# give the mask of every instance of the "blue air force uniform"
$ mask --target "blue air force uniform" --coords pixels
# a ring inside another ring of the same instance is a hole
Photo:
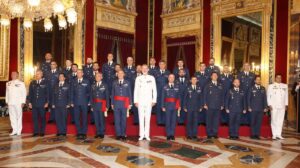
[[[228,91],[232,88],[232,84],[234,79],[233,75],[229,74],[223,74],[225,73],[221,74],[219,80],[222,84],[224,88],[224,94],[226,95]],[[224,124],[228,124],[229,122],[229,114],[225,112],[227,111],[224,109],[221,114],[221,123]]]
[[[66,134],[67,132],[67,128],[66,130],[67,124],[67,108],[71,105],[72,95],[70,84],[66,82],[62,82],[64,83],[57,83],[54,88],[53,99],[52,101],[54,106],[55,106],[55,118],[58,131],[56,132],[59,134]]]
[[[73,95],[72,99],[72,103],[74,106],[74,115],[75,123],[77,130],[78,135],[85,135],[87,131],[87,119],[88,105],[90,102],[90,91],[91,89],[89,80],[84,78],[82,79],[78,79],[77,77],[77,79],[73,81],[72,90],[72,95]]]
[[[210,65],[206,67],[205,72],[209,77],[211,76],[212,72],[216,72],[219,76],[220,74],[220,68],[218,66],[214,65]]]
[[[176,81],[176,83],[179,87],[180,100],[181,100],[180,104],[184,104],[185,92],[185,91],[189,84],[189,81],[184,77],[179,77]],[[180,112],[180,117],[178,117],[178,124],[184,124],[184,123],[186,119],[186,113],[183,108],[182,108]]]
[[[103,78],[103,82],[105,82],[108,86],[109,92],[111,95],[111,93],[113,82],[115,79],[116,72],[114,68],[115,68],[115,63],[113,62],[111,63],[107,63],[103,64],[102,69]]]
[[[254,85],[255,75],[254,73],[250,72],[247,73],[243,71],[244,72],[240,72],[237,76],[237,77],[240,81],[241,82],[241,86],[240,86],[242,90],[244,90],[246,93],[247,94],[249,90],[249,88],[250,88]],[[241,124],[246,124],[246,125],[250,124],[250,115],[248,111],[246,114],[242,114],[241,120]]]
[[[170,73],[170,71],[168,70],[158,70],[156,73],[155,78],[157,89],[157,100],[161,100],[162,94],[163,89],[164,87],[168,82],[168,77]],[[162,125],[165,124],[165,116],[166,116],[165,112],[162,112],[162,102],[160,101],[158,101],[156,105],[156,121],[158,125]]]
[[[171,84],[174,86],[172,86],[168,84],[163,87],[161,100],[162,108],[164,108],[166,109],[165,114],[166,112],[166,123],[165,121],[166,127],[166,133],[167,137],[174,136],[175,134],[176,121],[177,117],[177,111],[179,107],[180,109],[180,90],[178,85],[176,84]]]
[[[77,82],[77,74],[73,72],[72,72],[69,80],[68,81],[69,85],[70,83],[71,89],[72,87],[74,82]],[[68,111],[69,111],[69,115],[71,116],[71,123],[74,124],[75,122],[75,120],[74,107],[70,107]]]
[[[71,81],[72,75],[72,71],[71,67],[67,67],[69,68],[64,68],[62,72],[64,73],[66,79],[64,80],[68,83],[72,82]]]
[[[41,63],[40,68],[42,71],[45,76],[51,69],[51,61],[47,62],[48,61],[45,61]]]
[[[93,112],[96,128],[96,134],[99,135],[104,135],[105,133],[105,124],[104,113],[109,107],[109,95],[108,86],[104,83],[102,81],[100,82],[96,82],[92,85],[91,90],[91,106],[93,110]]]
[[[199,72],[195,72],[195,77],[196,77],[198,81],[197,85],[199,85],[202,89],[203,90],[208,82],[210,81],[210,77],[204,72],[203,72],[197,71]],[[198,124],[205,124],[206,122],[206,109],[202,109],[202,111],[199,115],[198,113]]]
[[[136,72],[136,68],[133,66],[128,66],[124,67],[125,78],[128,82],[129,81],[131,88],[132,94],[133,96],[135,81],[137,73]],[[133,113],[134,117],[134,123],[137,124],[139,123],[138,115],[138,111],[137,107],[133,106],[132,105],[131,112]]]
[[[203,106],[202,87],[201,89],[200,85],[195,85],[195,86],[190,84],[186,89],[184,95],[184,101],[183,108],[186,109],[187,109],[187,124],[186,129],[188,138],[189,137],[196,137],[198,134],[198,114],[199,114],[201,109]]]
[[[54,88],[57,84],[59,80],[58,78],[59,78],[60,71],[56,69],[57,70],[52,70],[48,71],[45,77],[45,78],[47,81],[49,89],[49,94],[50,92],[49,97],[50,95],[49,100],[50,117],[49,121],[55,121],[55,109],[52,108],[53,102],[52,103],[53,98]]]
[[[121,81],[117,80],[116,80],[113,82],[111,98],[114,112],[114,119],[116,135],[119,137],[120,136],[126,137],[126,127],[127,109],[131,106],[132,102],[132,94],[130,82],[126,80]]]
[[[212,82],[210,82],[205,86],[204,91],[204,105],[208,105],[208,109],[206,115],[206,128],[207,136],[209,137],[213,136],[217,136],[220,116],[221,107],[224,106],[224,90],[222,84],[219,82],[215,84]]]
[[[242,90],[238,88],[232,88],[227,92],[225,102],[225,109],[228,110],[229,110],[229,135],[232,137],[237,137],[239,136],[239,132],[241,113],[242,115],[243,111],[247,109],[246,102],[246,93]]]
[[[267,109],[267,99],[266,90],[263,86],[255,85],[249,89],[247,96],[247,101],[248,109],[249,109],[253,110],[250,113],[251,120],[250,124],[251,132],[251,136],[260,136],[260,131],[261,125],[263,118],[264,110]]]
[[[173,74],[175,75],[175,79],[178,79],[179,77],[179,71],[180,71],[179,67],[175,67],[173,70]],[[188,68],[185,67],[184,69],[185,73],[185,77],[188,81],[190,78],[190,74]]]
[[[33,104],[32,105],[32,115],[34,126],[34,134],[44,134],[45,130],[46,121],[45,114],[46,111],[44,107],[46,103],[49,103],[49,91],[48,86],[46,81],[42,79],[43,80],[36,81],[38,80],[34,80],[30,83],[29,90],[29,97],[28,95],[29,103]]]
[[[93,69],[93,64],[86,64],[88,65],[84,65],[83,68],[84,78],[88,79],[90,82],[90,84],[92,84],[94,80]]]
[[[156,66],[151,66],[150,64],[149,69],[149,70],[148,74],[154,76],[155,78],[155,74],[157,73],[158,70],[159,72],[159,68]]]

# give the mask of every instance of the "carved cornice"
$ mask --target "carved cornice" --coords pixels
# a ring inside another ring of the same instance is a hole
[[[169,14],[161,15],[163,22],[163,34],[178,33],[182,32],[183,31],[187,31],[200,30],[201,28],[201,22],[202,18],[201,13],[201,9],[199,8],[195,9],[189,10],[184,10],[174,13]]]
[[[211,5],[213,9],[213,15],[226,15],[230,16],[231,15],[235,15],[238,13],[246,13],[244,12],[250,13],[250,12],[264,9],[269,15],[272,13],[272,0],[213,0],[211,3]]]
[[[135,12],[130,12],[123,9],[117,8],[113,6],[109,6],[98,3],[96,5],[96,24],[97,26],[106,28],[118,30],[123,32],[134,33],[135,31],[135,19],[137,15]]]

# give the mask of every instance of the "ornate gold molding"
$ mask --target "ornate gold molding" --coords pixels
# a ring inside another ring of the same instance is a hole
[[[77,23],[74,27],[74,62],[76,62],[77,63],[79,68],[81,68],[83,63],[84,63],[83,54],[83,48],[84,46],[83,39],[82,35],[84,27],[83,28],[84,10],[84,6],[82,5],[78,5],[77,8],[78,12]]]
[[[1,26],[0,29],[0,64],[1,66],[0,71],[0,81],[7,81],[9,78],[9,58],[10,40],[10,27],[5,27]]]
[[[186,9],[178,11],[172,13],[166,14],[161,15],[163,27],[162,32],[162,60],[168,61],[167,58],[167,38],[176,38],[190,36],[195,36],[196,38],[196,42],[195,51],[196,55],[195,59],[195,67],[196,69],[199,64],[199,62],[201,62],[203,57],[202,54],[202,33],[203,33],[202,29],[203,25],[202,18],[202,8],[201,7],[197,7],[190,9]]]
[[[29,86],[30,81],[33,79],[34,75],[33,55],[33,29],[28,29],[30,30],[24,30],[24,81],[27,87],[28,86]]]
[[[262,13],[262,42],[261,53],[262,57],[261,62],[261,70],[262,82],[266,87],[269,83],[269,79],[270,73],[269,69],[270,61],[269,62],[270,56],[270,19],[272,12],[272,0],[213,0],[211,4],[212,11],[213,15],[213,56],[216,60],[216,63],[220,65],[221,61],[221,49],[222,45],[221,36],[221,24],[222,18],[245,14],[249,13],[260,12]]]
[[[137,15],[135,12],[130,12],[124,9],[117,8],[113,6],[104,5],[100,3],[96,3],[96,11],[95,15],[96,20],[95,24],[100,27],[112,29],[120,31],[134,34],[135,32],[135,19]]]

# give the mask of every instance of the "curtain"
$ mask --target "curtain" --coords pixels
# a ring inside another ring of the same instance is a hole
[[[186,36],[188,37],[175,38],[171,38],[167,39],[167,53],[168,69],[171,70],[176,66],[178,58],[179,59],[183,59],[184,61],[185,66],[189,69],[191,75],[194,74],[195,70],[195,52],[196,46],[195,48],[196,43],[196,39],[195,36]]]
[[[99,63],[100,61],[100,65],[101,65],[108,60],[106,58],[108,53],[110,53],[110,52],[114,54],[114,61],[122,65],[124,65],[127,57],[132,56],[132,52],[134,40],[134,36],[135,35],[116,31],[115,30],[111,30],[99,28],[98,30],[98,34],[97,59]]]

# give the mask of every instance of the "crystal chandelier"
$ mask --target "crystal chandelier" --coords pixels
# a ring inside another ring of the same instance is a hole
[[[51,31],[53,26],[50,18],[52,17],[58,19],[58,24],[60,29],[66,29],[68,25],[72,25],[76,24],[77,20],[77,5],[81,5],[85,4],[85,0],[4,0],[0,0],[0,25],[6,27],[10,25],[10,19],[17,18],[24,18],[23,25],[24,29],[31,29],[34,21],[39,21],[44,19],[44,25],[45,31]]]

